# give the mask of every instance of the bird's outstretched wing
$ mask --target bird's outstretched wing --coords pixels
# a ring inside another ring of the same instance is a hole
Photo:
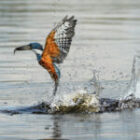
[[[51,57],[53,62],[56,63],[62,63],[65,58],[67,55],[69,51],[72,40],[72,36],[73,37],[75,32],[74,31],[77,20],[73,18],[75,17],[73,16],[69,18],[66,15],[61,22],[57,24],[55,28],[51,31],[46,40],[45,48],[43,52],[42,57],[43,58],[45,59],[47,56],[48,54]]]

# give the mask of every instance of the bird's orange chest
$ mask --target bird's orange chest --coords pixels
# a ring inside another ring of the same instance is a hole
[[[55,81],[59,78],[58,77],[56,73],[55,69],[53,65],[51,57],[48,55],[44,58],[46,59],[42,58],[41,59],[39,63],[39,64],[45,68],[46,69],[47,69],[51,76]]]
[[[54,71],[54,69],[51,57],[48,55],[44,58],[43,56],[39,62],[39,64],[48,70],[51,69],[51,71]]]

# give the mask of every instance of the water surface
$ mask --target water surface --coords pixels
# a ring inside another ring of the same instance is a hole
[[[78,23],[76,27],[76,33],[71,46],[69,54],[64,62],[60,67],[62,75],[60,85],[57,94],[69,94],[78,90],[88,88],[90,87],[89,81],[92,79],[93,74],[93,70],[97,71],[102,85],[102,91],[100,95],[102,97],[116,98],[123,97],[125,93],[131,77],[131,72],[134,55],[139,51],[140,37],[139,38],[140,30],[140,2],[137,0],[116,1],[108,0],[104,1],[92,0],[85,0],[81,2],[80,0],[71,0],[69,3],[64,0],[42,0],[38,1],[32,0],[25,1],[17,0],[0,0],[0,83],[0,103],[1,109],[8,108],[21,107],[30,106],[48,100],[48,95],[51,96],[53,89],[53,84],[48,73],[39,66],[33,53],[31,52],[19,52],[15,55],[12,54],[15,47],[32,42],[38,42],[45,44],[46,37],[55,24],[59,21],[66,15],[73,15],[78,19]],[[24,114],[11,115],[0,113],[0,139],[8,140],[43,139],[63,139],[82,140],[86,139],[109,140],[115,139],[120,140],[140,139],[140,135],[139,108],[131,111],[130,110],[114,113],[92,114],[88,115],[78,114],[56,115]]]

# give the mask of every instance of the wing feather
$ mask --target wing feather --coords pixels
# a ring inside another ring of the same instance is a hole
[[[48,54],[48,52],[51,57],[52,57],[53,61],[53,62],[58,63],[62,63],[65,58],[67,55],[69,51],[72,40],[72,36],[73,37],[75,33],[74,29],[75,31],[75,27],[77,20],[73,18],[75,17],[73,16],[72,15],[69,19],[68,16],[65,16],[61,22],[56,25],[56,26],[51,32],[47,38],[45,47],[44,51],[45,51],[47,52],[43,52],[43,57],[44,55],[44,54]],[[53,52],[48,51],[52,46],[50,45],[54,45],[58,52],[59,49],[59,53],[58,53],[54,55]],[[52,37],[51,35],[51,43],[50,40],[50,36],[53,32],[54,33]]]

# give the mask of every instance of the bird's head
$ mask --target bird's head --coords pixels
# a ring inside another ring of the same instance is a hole
[[[36,55],[37,56],[37,60],[39,61],[41,59],[41,55],[43,50],[43,48],[41,44],[38,43],[31,43],[27,45],[23,45],[23,46],[21,46],[14,49],[14,55],[16,51],[23,51],[23,50],[32,50]],[[40,50],[38,51],[38,50]],[[40,51],[40,52],[39,51]]]
[[[41,44],[37,43],[29,43],[31,44],[21,46],[14,49],[14,54],[16,51],[29,50],[39,50],[43,51],[43,48]]]

